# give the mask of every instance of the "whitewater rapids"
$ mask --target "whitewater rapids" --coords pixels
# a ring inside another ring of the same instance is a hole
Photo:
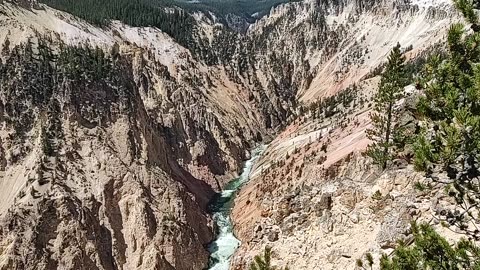
[[[234,197],[241,186],[249,180],[249,175],[256,160],[260,157],[266,146],[262,145],[253,150],[250,159],[246,161],[244,167],[240,176],[229,182],[225,188],[213,201],[210,206],[210,208],[213,214],[213,218],[217,225],[218,231],[216,240],[209,245],[208,249],[210,253],[209,266],[208,270],[229,270],[230,262],[231,258],[241,243],[235,236],[233,233],[233,225],[230,218],[231,210],[233,206]]]

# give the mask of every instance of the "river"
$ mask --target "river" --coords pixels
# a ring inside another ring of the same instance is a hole
[[[241,243],[235,236],[233,233],[233,225],[230,216],[235,196],[240,187],[249,180],[249,175],[255,162],[262,154],[266,147],[264,144],[254,149],[251,154],[251,159],[245,162],[241,175],[229,182],[221,193],[216,196],[210,205],[210,209],[213,214],[213,218],[217,225],[217,238],[209,245],[208,249],[210,253],[209,266],[208,270],[229,270],[230,261],[232,256]]]

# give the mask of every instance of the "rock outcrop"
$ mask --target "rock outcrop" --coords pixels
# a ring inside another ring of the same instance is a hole
[[[13,48],[2,69],[1,107],[3,128],[0,134],[4,161],[2,180],[0,239],[1,246],[0,265],[3,269],[168,269],[202,269],[209,254],[203,248],[212,238],[212,225],[206,214],[206,205],[215,192],[204,182],[195,178],[179,165],[165,138],[165,132],[147,111],[141,97],[129,58],[121,56],[106,56],[98,49],[71,47],[62,48],[58,54],[44,47],[45,43],[41,42],[38,46],[28,43]],[[55,66],[49,59],[58,58]],[[70,63],[77,63],[73,70]]]
[[[417,184],[427,182],[422,173],[414,171],[413,166],[395,161],[387,171],[381,173],[362,153],[369,142],[364,133],[370,124],[367,104],[355,107],[339,105],[337,113],[332,116],[318,119],[308,114],[295,121],[269,145],[262,159],[252,173],[252,178],[236,199],[233,218],[237,235],[244,243],[237,252],[232,264],[233,269],[244,269],[265,246],[273,247],[273,264],[280,267],[287,266],[294,269],[355,269],[357,259],[363,258],[366,253],[371,253],[377,263],[382,254],[390,254],[399,240],[410,241],[410,221],[431,222],[433,216],[449,202],[441,186],[435,186],[429,191],[416,189]],[[374,78],[359,84],[359,92],[369,93],[378,80]],[[437,220],[436,227],[451,239],[459,239],[450,230],[439,225]],[[403,100],[398,105],[405,109],[403,114],[408,118],[408,103]],[[376,263],[375,270],[380,265]]]
[[[395,43],[412,48],[407,54],[412,59],[442,40],[446,27],[456,17],[449,5],[421,6],[400,1],[364,1],[343,0],[290,3],[273,8],[269,15],[248,26],[235,18],[230,19],[246,33],[232,32],[206,14],[196,12],[192,47],[187,49],[158,29],[150,27],[131,27],[115,20],[107,28],[96,27],[69,14],[32,1],[9,1],[0,3],[0,42],[2,46],[0,103],[0,269],[204,269],[209,255],[204,247],[214,238],[213,225],[206,210],[209,200],[237,171],[256,142],[275,138],[237,201],[234,212],[237,233],[244,244],[234,261],[234,266],[242,266],[267,243],[275,243],[275,251],[300,269],[318,269],[318,265],[347,268],[366,250],[389,250],[393,241],[406,234],[409,217],[427,215],[427,199],[412,203],[415,192],[411,184],[416,175],[409,166],[401,168],[392,185],[391,173],[378,177],[364,158],[352,152],[362,151],[368,143],[363,132],[369,123],[367,102],[376,83],[375,71]],[[314,120],[304,117],[304,109],[319,98],[332,95],[355,84],[362,84],[354,100],[348,95],[330,111],[337,116]]]
[[[97,28],[68,14],[42,5],[38,10],[8,2],[0,5],[1,12],[0,39],[3,43],[1,72],[1,144],[0,249],[0,268],[5,269],[201,269],[206,267],[208,255],[205,247],[213,238],[213,225],[205,209],[215,190],[220,190],[226,181],[233,177],[253,144],[274,133],[287,118],[289,109],[272,87],[270,91],[256,90],[245,80],[237,81],[221,66],[210,66],[194,59],[191,53],[156,28],[135,28],[116,22],[106,29]]]
[[[451,7],[442,3],[425,6],[398,2],[376,2],[352,3],[347,1],[342,4],[322,8],[316,3],[282,6],[273,10],[271,16],[261,20],[249,30],[255,32],[272,31],[269,51],[283,51],[277,45],[282,43],[285,52],[294,51],[292,42],[285,41],[291,37],[282,33],[291,28],[296,41],[315,39],[309,30],[312,13],[323,11],[323,30],[315,33],[332,33],[320,39],[330,41],[328,45],[320,44],[320,49],[304,46],[303,54],[291,54],[289,59],[294,62],[309,61],[310,73],[303,82],[309,82],[298,89],[297,98],[305,106],[299,108],[299,117],[274,139],[265,152],[264,156],[252,174],[250,183],[242,190],[236,200],[233,215],[236,233],[243,244],[232,262],[233,269],[242,269],[266,246],[273,247],[275,265],[299,269],[354,269],[356,261],[370,251],[377,261],[381,254],[391,252],[397,240],[406,238],[409,233],[409,225],[412,220],[430,220],[436,208],[436,203],[444,199],[442,193],[422,194],[414,188],[414,183],[424,181],[423,176],[417,173],[405,162],[395,161],[392,170],[380,175],[362,154],[369,142],[364,132],[370,125],[369,116],[371,96],[378,82],[375,70],[385,60],[385,56],[397,42],[404,46],[407,58],[412,61],[428,48],[432,48],[442,41],[451,22],[459,19]],[[320,116],[311,113],[314,106],[325,106]],[[311,105],[319,98],[325,98],[327,105]],[[406,114],[401,125],[409,125],[411,116]],[[289,16],[284,14],[306,14],[302,17]],[[398,105],[408,107],[408,101]],[[412,86],[405,90],[411,94]],[[339,98],[328,99],[331,95]],[[404,155],[409,156],[407,148]]]

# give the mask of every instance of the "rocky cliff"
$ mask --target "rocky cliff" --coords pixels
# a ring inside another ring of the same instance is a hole
[[[3,4],[3,38],[2,92],[2,187],[1,264],[3,269],[199,269],[206,267],[208,254],[204,247],[212,238],[212,224],[205,211],[208,201],[221,186],[223,177],[234,172],[246,154],[245,150],[266,131],[255,127],[261,126],[253,114],[247,114],[248,97],[233,95],[241,90],[225,79],[220,68],[205,71],[189,57],[188,52],[157,30],[128,28],[104,31],[85,24],[68,15],[48,9],[34,11],[9,4]],[[161,47],[162,51],[157,54],[151,44]],[[121,31],[125,37],[114,36]]]
[[[2,42],[1,112],[2,194],[1,198],[0,265],[4,269],[202,269],[206,267],[208,255],[205,247],[213,238],[213,225],[206,211],[207,202],[238,170],[253,144],[275,133],[291,113],[288,96],[279,97],[274,86],[266,90],[254,88],[252,81],[221,65],[208,64],[158,29],[131,27],[117,21],[105,28],[96,27],[69,14],[35,2],[26,1],[1,3],[0,38]],[[216,26],[206,18],[198,15],[198,35],[207,37]]]
[[[1,134],[3,163],[2,176],[1,269],[153,269],[164,268],[195,269],[202,268],[208,255],[202,247],[212,239],[211,224],[205,213],[206,204],[214,192],[205,182],[195,178],[179,165],[166,140],[166,132],[148,112],[141,97],[130,59],[123,56],[106,56],[99,48],[60,46],[55,53],[45,42],[40,41],[37,45],[30,41],[10,48],[2,68],[1,108],[3,128]],[[190,260],[184,260],[185,256],[192,256]]]
[[[271,16],[261,20],[250,30],[252,35],[270,30],[266,52],[279,52],[303,51],[288,56],[293,63],[307,62],[309,68],[296,95],[299,102],[299,116],[278,135],[269,146],[251,176],[251,180],[236,198],[233,218],[237,234],[243,243],[232,262],[233,269],[244,269],[265,246],[273,247],[274,265],[296,269],[355,269],[357,260],[370,251],[377,260],[382,253],[390,254],[397,240],[406,238],[411,220],[430,220],[438,210],[443,199],[442,193],[423,194],[414,188],[415,183],[424,181],[423,177],[400,160],[386,173],[380,174],[362,153],[368,144],[365,131],[370,125],[369,115],[372,95],[378,84],[377,69],[385,60],[385,56],[395,44],[400,43],[410,63],[418,62],[424,53],[442,43],[450,22],[460,20],[450,5],[440,2],[424,3],[340,1],[333,4],[329,2],[313,2],[279,7],[273,10]],[[312,24],[314,14],[320,14],[322,28],[310,31],[320,24]],[[320,35],[320,40],[328,42],[313,46],[316,37],[313,33]],[[402,118],[406,125],[413,119],[407,112]],[[414,95],[414,87],[410,86],[405,90],[408,96]],[[409,102],[408,98],[400,103],[408,111]],[[303,14],[303,16],[292,16],[288,14]]]
[[[72,15],[33,1],[9,1],[0,3],[0,41],[2,45],[0,95],[0,268],[5,269],[204,269],[209,255],[204,247],[212,240],[214,229],[206,209],[209,200],[236,172],[256,142],[274,139],[248,186],[242,191],[234,210],[237,233],[244,243],[233,264],[241,267],[268,241],[277,243],[276,251],[286,256],[301,269],[314,269],[328,257],[351,256],[340,264],[347,268],[362,250],[340,252],[335,247],[347,245],[346,237],[366,227],[364,220],[379,220],[370,227],[377,233],[386,215],[361,210],[377,201],[369,199],[372,186],[378,185],[383,198],[393,190],[385,175],[377,179],[364,159],[350,153],[364,148],[367,143],[362,133],[367,126],[368,101],[375,82],[375,71],[393,45],[400,42],[412,59],[442,40],[446,27],[456,16],[449,5],[413,3],[398,1],[308,1],[277,6],[265,17],[238,33],[221,24],[212,14],[193,11],[194,29],[187,47],[155,27],[132,27],[116,20],[104,27],[95,26]],[[312,120],[303,114],[304,109],[319,98],[334,95],[355,83],[365,85],[355,91],[355,98],[334,108],[335,112],[345,110],[333,118]],[[345,221],[345,213],[357,215],[357,226]],[[362,248],[369,246],[372,234],[365,233]],[[415,174],[404,168],[403,184]],[[296,239],[295,232],[310,232],[311,237]],[[397,210],[402,204],[389,200],[386,205]],[[306,260],[306,246],[313,248],[312,259]],[[401,193],[412,194],[410,186],[402,184]],[[291,242],[299,244],[300,254],[288,247]],[[342,234],[332,235],[332,225],[341,222],[336,227]],[[309,207],[305,205],[309,200],[316,203]]]

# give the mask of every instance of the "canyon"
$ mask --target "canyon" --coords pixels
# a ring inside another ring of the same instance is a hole
[[[253,258],[267,246],[273,246],[274,264],[292,269],[355,269],[355,260],[370,251],[378,258],[382,252],[391,252],[395,241],[405,237],[410,219],[426,219],[441,206],[441,194],[434,191],[419,195],[412,185],[424,177],[399,160],[393,169],[380,175],[362,154],[369,142],[364,133],[370,124],[371,97],[379,82],[378,71],[393,46],[400,43],[409,62],[413,63],[444,44],[449,25],[461,18],[448,1],[349,0],[292,2],[272,7],[269,13],[254,22],[239,32],[224,24],[213,13],[189,11],[195,23],[188,47],[155,26],[133,27],[117,19],[102,27],[40,2],[26,1],[2,1],[0,5],[0,42],[2,49],[0,100],[0,269],[205,269],[209,267],[209,247],[218,233],[216,222],[208,206],[240,173],[245,161],[252,158],[250,151],[263,142],[269,144],[247,175],[241,175],[244,183],[234,201],[231,218],[235,235],[242,243],[231,259],[230,269],[246,269]],[[340,96],[334,103],[331,116],[323,118],[313,117],[308,108],[320,100]],[[397,105],[405,108],[405,126],[409,125],[409,97]],[[404,90],[413,96],[416,88],[410,85]]]

